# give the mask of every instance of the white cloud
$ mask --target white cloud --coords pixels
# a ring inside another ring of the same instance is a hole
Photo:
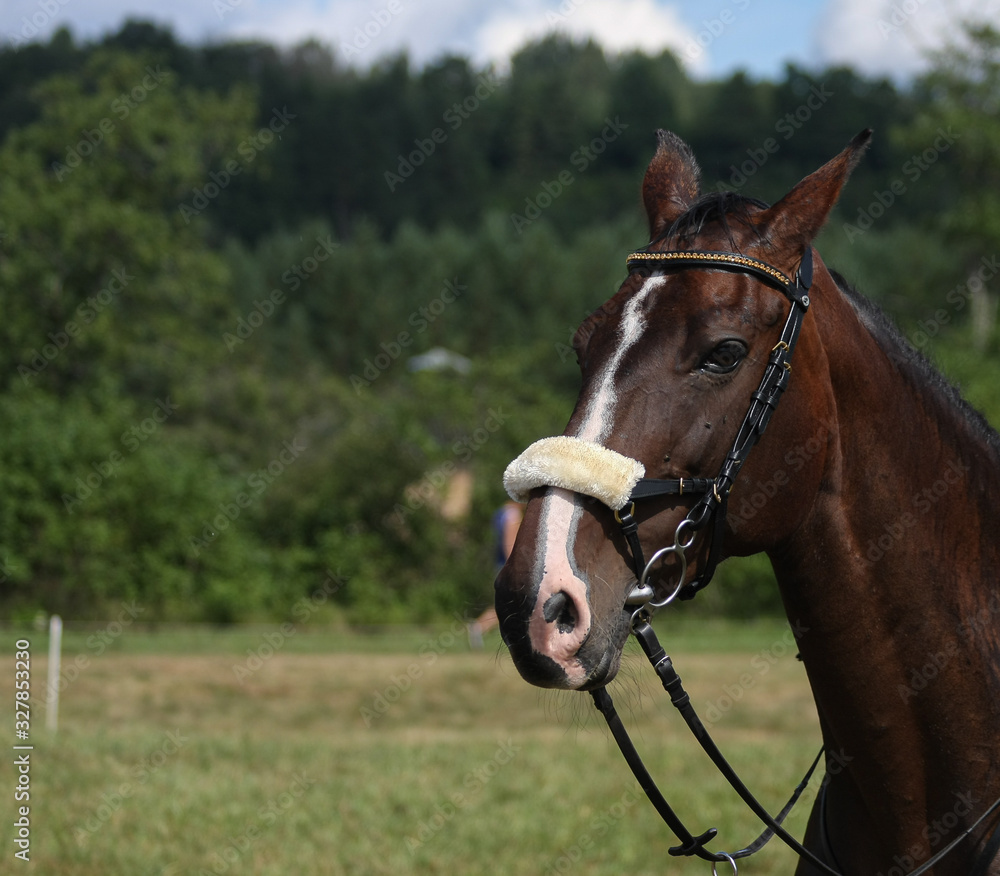
[[[537,3],[512,4],[497,10],[480,25],[474,37],[474,56],[479,62],[491,61],[502,64],[511,54],[530,40],[534,40],[552,32],[561,32],[577,39],[591,38],[612,54],[636,48],[655,55],[668,47],[680,55],[693,36],[692,32],[682,21],[676,8],[649,0],[563,0],[549,5],[548,10],[540,11]]]
[[[534,0],[502,0],[489,5],[472,3],[467,0],[370,0],[341,0],[320,4],[307,0],[219,0],[224,3],[239,4],[225,19],[226,32],[233,36],[264,39],[285,46],[313,37],[332,45],[345,60],[364,66],[383,54],[406,50],[418,66],[447,51],[470,56],[476,63],[506,66],[511,54],[527,42],[558,30],[577,39],[592,38],[611,53],[637,48],[653,54],[669,48],[680,54],[690,43],[693,33],[683,22],[675,6],[652,0],[551,0],[543,5]],[[704,52],[698,52],[693,65],[699,69],[708,61]]]
[[[342,59],[363,67],[388,54],[405,51],[418,67],[447,52],[471,57],[478,65],[491,62],[505,67],[511,53],[550,32],[561,31],[576,39],[592,38],[612,54],[635,48],[653,54],[671,48],[694,73],[707,73],[713,47],[684,22],[683,9],[691,13],[693,0],[496,0],[488,4],[467,0],[174,0],[168,5],[159,0],[3,0],[0,4],[0,40],[17,45],[30,39],[46,39],[58,26],[69,25],[78,38],[93,39],[118,29],[127,17],[147,19],[172,27],[180,39],[195,43],[233,39],[258,39],[286,48],[311,38],[332,46]]]
[[[822,63],[850,65],[863,74],[906,77],[922,70],[927,66],[928,52],[958,38],[960,21],[970,17],[1000,25],[1000,3],[979,0],[832,0],[818,23],[817,40]]]
[[[410,27],[417,18],[413,3],[402,0],[343,0],[321,4],[306,0],[282,0],[276,3],[265,0],[243,0],[242,4],[227,20],[227,36],[232,37],[263,40],[285,47],[313,38],[332,46],[343,59],[364,66],[379,56],[404,49],[411,40]],[[220,0],[233,3],[238,0]]]

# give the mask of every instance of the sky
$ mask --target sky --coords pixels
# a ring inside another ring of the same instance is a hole
[[[1000,0],[489,0],[173,0],[0,0],[0,43],[17,47],[33,39],[46,39],[55,29],[67,25],[78,39],[93,39],[118,28],[127,17],[143,18],[171,26],[179,39],[196,44],[234,39],[260,39],[287,47],[312,37],[332,47],[342,61],[364,68],[384,57],[404,50],[418,68],[448,53],[470,57],[478,65],[491,63],[503,70],[512,52],[529,40],[558,29],[576,38],[593,38],[611,53],[637,48],[649,53],[672,48],[695,78],[719,78],[741,69],[757,78],[780,78],[787,62],[815,70],[834,64],[847,64],[867,75],[887,75],[902,81],[925,67],[928,52],[954,36],[957,22],[970,16],[1000,25]]]

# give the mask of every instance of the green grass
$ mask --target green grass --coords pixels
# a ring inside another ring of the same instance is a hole
[[[274,627],[244,630],[125,630],[99,655],[83,629],[68,634],[62,664],[79,668],[61,694],[59,734],[47,735],[41,704],[33,717],[31,786],[32,874],[79,876],[118,874],[540,874],[703,874],[708,865],[666,855],[674,840],[638,789],[587,695],[539,691],[521,681],[494,634],[484,652],[469,652],[458,621],[437,628],[293,633],[270,657],[257,649]],[[700,712],[718,719],[712,730],[732,761],[771,808],[779,809],[820,745],[808,688],[781,624],[700,623],[661,633]],[[693,830],[720,827],[714,848],[742,848],[760,828],[711,766],[672,708],[643,657],[632,648],[612,692],[642,754],[675,807]],[[45,681],[45,635],[4,630],[0,697],[13,703],[13,642],[25,634],[32,643],[32,690],[41,700]],[[0,778],[0,860],[12,861],[15,775],[7,757]],[[743,874],[784,874],[794,869],[792,854],[775,844],[739,867]],[[793,832],[801,834],[813,790],[791,820]],[[12,710],[4,707],[0,739],[14,739]],[[249,664],[248,650],[266,656]]]
[[[328,627],[290,622],[286,623],[226,625],[196,624],[150,624],[131,619],[125,610],[109,622],[65,622],[63,632],[63,653],[99,656],[105,653],[140,654],[240,654],[280,638],[280,650],[286,653],[413,653],[430,642],[443,650],[466,651],[468,643],[464,631],[466,619],[459,616],[436,624],[363,628],[347,626]],[[746,621],[734,621],[682,615],[667,622],[658,620],[657,627],[664,639],[688,652],[731,652],[752,649],[758,641],[768,642],[781,636],[788,626],[783,619],[763,618]],[[43,655],[48,646],[47,628],[0,627],[0,636],[15,638],[27,635],[38,654]]]

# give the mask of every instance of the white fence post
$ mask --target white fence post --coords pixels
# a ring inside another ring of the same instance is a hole
[[[60,616],[52,614],[49,625],[49,651],[47,687],[48,691],[46,719],[46,727],[49,732],[56,733],[58,725],[59,689],[61,651],[62,621]]]

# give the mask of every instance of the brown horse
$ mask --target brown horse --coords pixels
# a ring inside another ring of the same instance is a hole
[[[690,149],[677,137],[663,131],[641,188],[652,240],[615,296],[583,323],[573,340],[582,372],[582,391],[565,431],[517,460],[509,488],[530,498],[512,555],[496,580],[496,604],[504,639],[523,678],[543,687],[594,690],[614,678],[637,603],[655,604],[706,573],[720,542],[722,557],[767,552],[812,686],[826,749],[838,755],[841,769],[828,771],[822,807],[815,805],[804,844],[834,869],[851,876],[908,874],[973,824],[1000,794],[1000,438],[873,306],[823,265],[811,245],[869,140],[866,132],[772,207],[736,194],[699,194],[699,170]],[[776,287],[810,263],[814,271],[788,386],[762,439],[731,484],[719,478],[791,306]],[[1000,874],[990,840],[1000,815],[994,812],[933,869],[934,874]],[[638,589],[639,570],[618,520],[633,509],[640,549],[647,558],[662,545],[680,544]],[[642,474],[655,479],[705,479],[699,494],[663,495],[629,505],[630,492]],[[679,527],[714,485],[724,525]],[[704,266],[673,255],[656,262],[652,253],[708,253]],[[745,256],[754,271],[713,259],[718,254]],[[772,269],[779,282],[768,282],[762,268]],[[820,872],[803,861],[798,874]]]

